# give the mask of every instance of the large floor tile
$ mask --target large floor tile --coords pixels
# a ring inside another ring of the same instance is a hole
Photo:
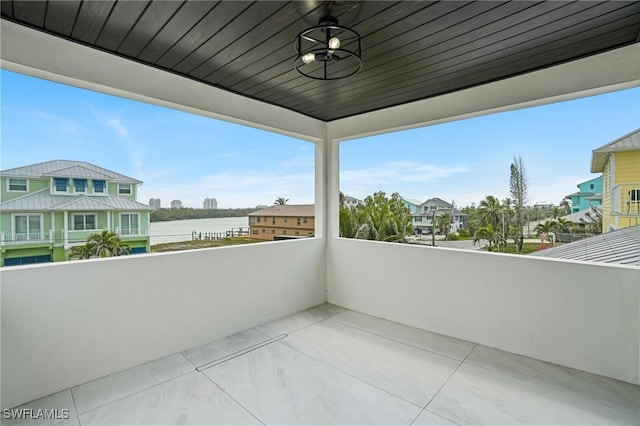
[[[78,412],[83,413],[153,386],[194,370],[194,366],[179,353],[174,355],[154,361],[83,384],[72,389]]]
[[[640,413],[640,387],[612,379],[583,372],[495,349],[482,346],[477,346],[466,360],[467,363],[504,373],[531,382],[550,387],[591,399],[595,402],[632,413]]]
[[[99,408],[80,415],[81,426],[100,425],[108,425],[112,426],[123,425],[247,425],[260,424],[254,417],[235,402],[208,379],[200,373],[194,372],[180,377]]]
[[[275,337],[282,334],[286,334],[315,323],[324,319],[325,318],[307,311],[303,311],[257,327],[255,328],[269,337]]]
[[[471,351],[475,345],[472,343],[453,338],[371,316],[353,311],[346,311],[331,317],[331,321],[336,321],[349,326],[427,350],[459,360],[463,360]]]
[[[451,421],[433,413],[427,410],[424,410],[413,423],[412,426],[457,426],[458,424]]]
[[[273,343],[203,371],[237,401],[245,407],[264,423],[270,425],[333,424],[337,425],[360,424],[408,425],[421,412],[419,408],[381,390],[319,362],[280,343]]]
[[[347,309],[332,304],[327,302],[326,303],[316,306],[307,310],[307,311],[320,316],[327,318],[345,311]]]
[[[331,321],[324,321],[290,334],[282,343],[349,374],[400,397],[420,407],[424,407],[451,375],[459,365],[459,361],[378,336]]]
[[[183,352],[181,353],[197,367],[219,359],[262,342],[269,339],[264,334],[252,329],[244,331]]]
[[[585,398],[578,397],[573,394],[465,363],[457,371],[426,408],[430,411],[461,424],[486,425],[508,425],[523,424],[556,425],[638,425],[638,416],[597,403]]]
[[[14,418],[10,410],[8,419],[4,417],[5,414],[4,410],[1,417],[1,423],[3,426],[26,425],[40,425],[45,426],[63,423],[68,420],[73,420],[77,415],[72,395],[68,389],[31,402],[18,407],[12,412],[19,415]],[[47,415],[43,410],[47,410]]]

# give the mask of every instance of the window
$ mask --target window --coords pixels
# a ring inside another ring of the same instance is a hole
[[[282,234],[283,235],[287,235],[287,231],[285,229]]]
[[[299,234],[300,236],[299,231],[295,231],[295,236],[299,236]]]
[[[416,216],[415,218],[414,216],[414,221],[417,222],[422,222],[422,217],[420,216]]]
[[[266,231],[263,227],[262,232],[263,233],[267,232]]]
[[[303,223],[305,223],[306,224],[308,220],[308,218],[306,217],[303,218]]]
[[[590,189],[594,189],[594,184],[590,184]]]
[[[105,193],[106,183],[104,180],[93,180],[93,193]]]
[[[285,216],[284,221],[284,223],[287,223],[287,219]]]
[[[87,180],[85,179],[73,179],[74,191],[74,192],[78,193],[82,193],[86,192],[87,188]]]
[[[8,180],[8,191],[27,192],[28,190],[27,179],[23,179],[13,178]]]
[[[297,219],[297,225],[301,225],[301,219],[299,216]]]
[[[120,216],[120,235],[135,235],[139,234],[139,213],[121,213]]]
[[[276,222],[276,218],[274,217],[272,217],[272,224],[274,224],[275,226]]]
[[[259,217],[257,217],[257,223],[260,223],[261,222],[261,218]]]
[[[68,192],[68,183],[69,179],[67,178],[54,178],[53,180],[54,188],[54,192]]]
[[[128,195],[132,193],[132,191],[131,184],[119,184],[118,187],[118,194],[124,195]]]
[[[271,231],[272,234],[275,234],[275,230],[273,228]]]
[[[42,231],[42,215],[14,215],[14,226],[15,240],[19,241],[42,240],[41,230]]]
[[[253,231],[252,229],[252,233],[253,235],[257,235],[259,234],[259,230],[255,229]]]
[[[96,216],[93,214],[73,214],[73,230],[96,230]]]

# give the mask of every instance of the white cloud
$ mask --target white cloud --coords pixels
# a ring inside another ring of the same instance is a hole
[[[106,120],[106,124],[117,134],[121,137],[126,138],[130,135],[129,134],[127,127],[117,118],[110,118]]]

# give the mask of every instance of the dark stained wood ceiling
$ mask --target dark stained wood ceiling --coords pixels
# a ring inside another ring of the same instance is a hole
[[[328,121],[448,93],[584,57],[640,41],[640,2],[543,1],[498,2],[408,1],[395,2],[237,1],[11,1],[1,0],[2,18],[156,67],[236,93]],[[334,81],[316,81],[300,75],[292,68],[295,56],[294,39],[299,32],[316,24],[325,15],[336,16],[341,25],[350,27],[361,33],[363,69],[352,77]]]

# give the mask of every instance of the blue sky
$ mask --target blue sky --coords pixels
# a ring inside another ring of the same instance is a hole
[[[172,200],[179,199],[188,207],[201,207],[204,197],[216,197],[220,208],[245,207],[272,203],[278,196],[289,198],[292,204],[313,203],[314,144],[255,129],[28,77],[3,70],[1,75],[2,138],[0,168],[6,169],[54,159],[82,160],[142,180],[138,199],[146,203],[151,196],[161,198],[164,207]],[[530,201],[560,202],[563,196],[575,191],[577,183],[595,177],[589,172],[591,150],[640,127],[640,89],[636,88],[604,95],[345,142],[341,144],[341,190],[360,199],[378,190],[424,201],[431,197],[439,197],[462,206],[477,202],[490,194],[503,198],[508,196],[509,165],[515,155],[521,155],[528,172]]]

